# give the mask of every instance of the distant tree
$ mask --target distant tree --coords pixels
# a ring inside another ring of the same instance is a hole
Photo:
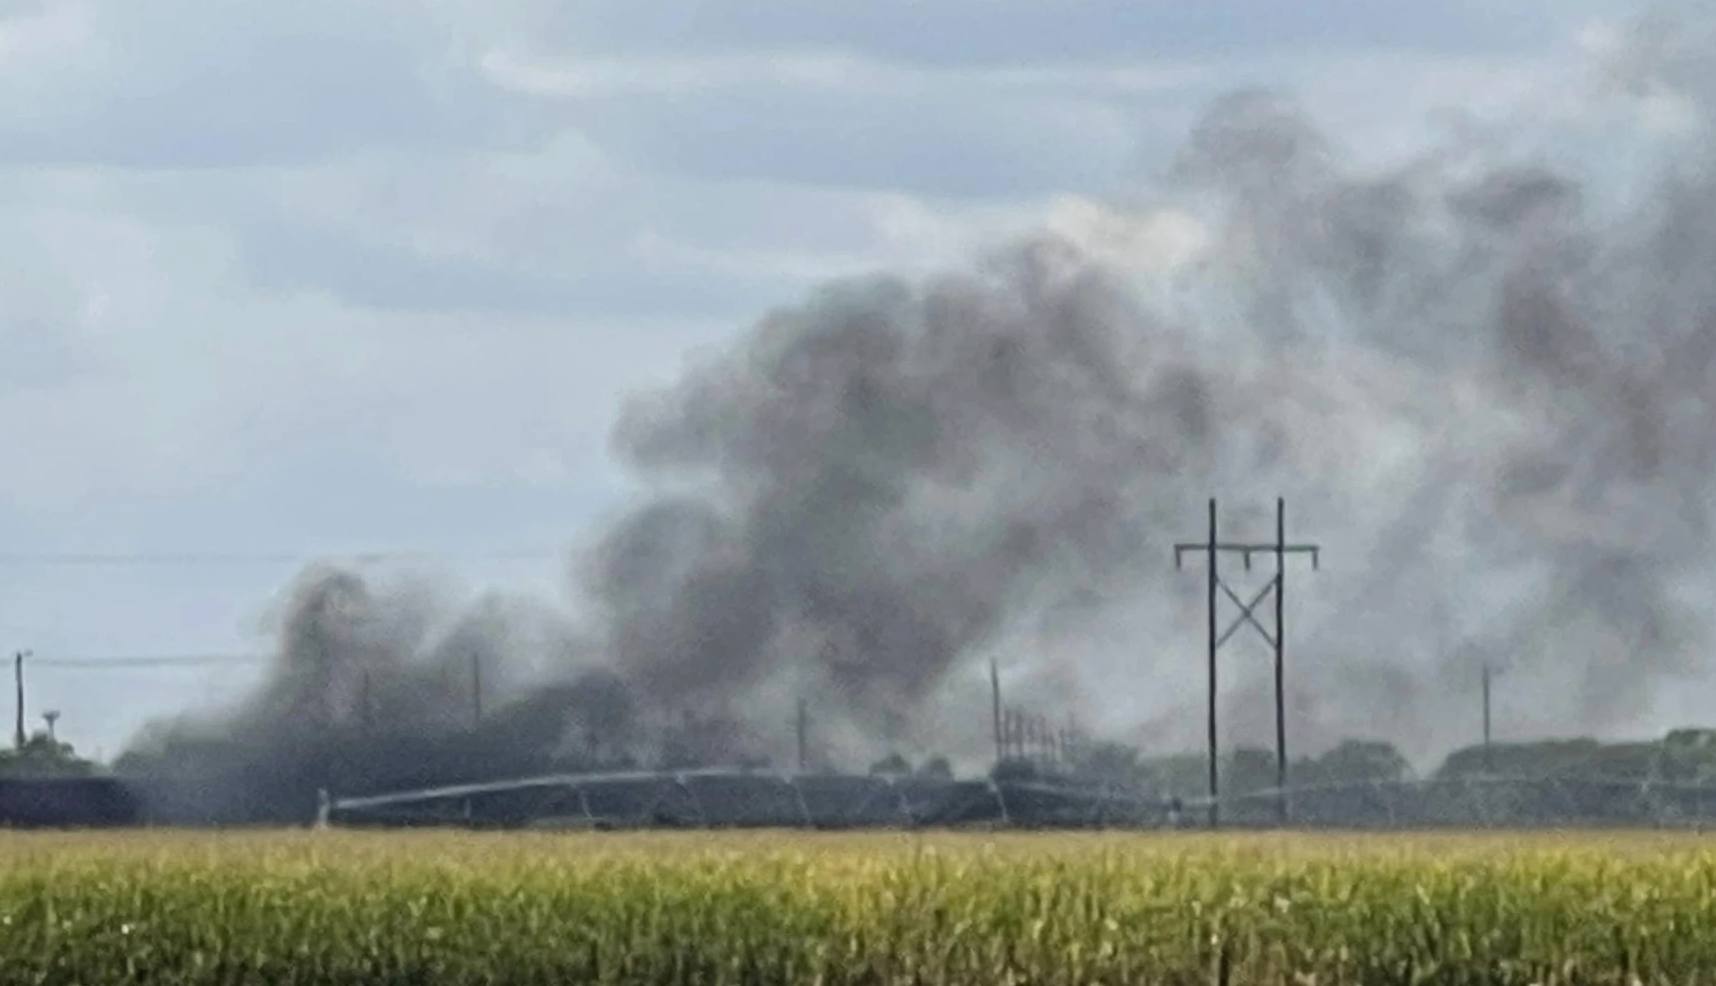
[[[936,756],[929,759],[918,768],[917,776],[922,778],[940,780],[951,780],[954,776],[950,761],[945,756]]]
[[[1662,744],[1658,774],[1665,779],[1686,783],[1710,783],[1716,779],[1716,730],[1696,729],[1681,729],[1669,732]]]
[[[1405,780],[1413,774],[1410,762],[1389,742],[1348,739],[1316,758],[1295,769],[1293,782],[1300,785],[1317,783],[1336,784],[1368,781],[1389,782]]]
[[[1460,777],[1490,772],[1506,776],[1541,778],[1553,777],[1613,780],[1669,779],[1688,782],[1716,778],[1716,740],[1701,730],[1677,730],[1658,742],[1603,743],[1591,738],[1584,738],[1495,745],[1487,752],[1479,745],[1451,752],[1437,772],[1438,777]]]
[[[97,765],[78,756],[71,744],[58,741],[44,731],[38,731],[28,739],[23,747],[0,751],[0,778],[52,778],[93,776],[99,772]]]
[[[1692,728],[1671,730],[1663,740],[1665,748],[1681,752],[1716,752],[1716,729]]]
[[[1223,794],[1240,794],[1275,788],[1277,780],[1276,754],[1272,751],[1253,747],[1242,747],[1234,750],[1226,759],[1223,772],[1222,789]]]
[[[1208,766],[1206,755],[1197,753],[1183,753],[1143,760],[1141,766],[1148,780],[1148,787],[1161,795],[1182,797],[1204,794],[1207,788]]]
[[[1541,778],[1566,777],[1641,779],[1655,775],[1660,765],[1663,747],[1660,743],[1603,744],[1590,738],[1515,744],[1495,744],[1488,752],[1481,746],[1466,747],[1449,754],[1435,776],[1446,778],[1480,775],[1492,772],[1506,776]]]
[[[898,753],[893,753],[871,765],[869,773],[875,776],[887,775],[898,776],[909,775],[913,772],[909,761]]]
[[[1115,742],[1105,741],[1091,744],[1080,751],[1071,764],[1074,773],[1082,778],[1099,783],[1126,788],[1144,787],[1148,774],[1141,762],[1141,753],[1137,748]]]

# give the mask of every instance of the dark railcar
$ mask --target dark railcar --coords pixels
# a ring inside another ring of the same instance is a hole
[[[127,785],[115,778],[56,778],[52,779],[0,779],[0,827],[31,828],[92,828],[136,825],[141,819],[140,804],[134,793]]]

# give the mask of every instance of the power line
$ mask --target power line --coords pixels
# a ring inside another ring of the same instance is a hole
[[[135,655],[92,657],[31,657],[32,666],[85,670],[126,669],[133,668],[255,664],[269,661],[269,654],[205,653],[198,654]]]
[[[357,563],[414,559],[455,558],[470,560],[551,560],[563,557],[565,552],[539,549],[521,550],[389,550],[346,552],[146,552],[122,553],[0,553],[0,567],[118,567],[141,566],[251,565],[286,565],[344,561]]]

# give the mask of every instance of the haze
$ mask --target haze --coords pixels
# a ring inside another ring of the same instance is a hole
[[[1274,495],[1288,496],[1293,534],[1325,545],[1324,571],[1292,578],[1295,740],[1374,735],[1428,758],[1473,735],[1478,661],[1507,665],[1498,699],[1505,735],[1649,735],[1700,721],[1716,684],[1708,654],[1712,336],[1711,46],[1703,24],[1662,31],[1619,3],[1211,4],[972,2],[797,4],[310,3],[59,3],[0,7],[0,139],[8,289],[0,325],[0,436],[9,492],[0,511],[0,635],[31,658],[31,710],[61,709],[60,733],[85,752],[118,753],[147,721],[261,699],[293,667],[292,618],[321,579],[292,559],[408,549],[436,559],[369,567],[385,659],[443,656],[460,627],[503,642],[506,689],[588,667],[617,668],[664,708],[711,702],[777,724],[798,692],[827,695],[854,749],[879,732],[954,751],[982,746],[984,661],[1001,660],[1011,687],[1113,736],[1170,747],[1195,743],[1202,643],[1199,579],[1174,572],[1167,544],[1201,535],[1203,497],[1220,495],[1234,529],[1266,535]],[[1232,656],[1230,740],[1270,736],[1262,647]]]

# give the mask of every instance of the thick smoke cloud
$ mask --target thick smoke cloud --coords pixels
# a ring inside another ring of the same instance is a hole
[[[802,307],[771,316],[738,351],[692,371],[676,390],[639,401],[623,419],[615,445],[626,461],[641,471],[697,484],[697,493],[647,504],[603,543],[592,566],[590,589],[612,619],[611,653],[648,694],[693,702],[737,702],[783,674],[811,693],[834,693],[867,719],[921,703],[958,663],[983,649],[1017,612],[1107,583],[1161,546],[1155,532],[1177,512],[1169,479],[1202,469],[1218,436],[1209,386],[1169,348],[1152,347],[1151,317],[1065,245],[1042,242],[1005,255],[975,275],[945,277],[920,286],[886,279],[834,288]]]
[[[545,766],[780,757],[796,697],[815,696],[822,735],[841,738],[851,756],[891,744],[981,744],[983,728],[927,736],[922,725],[950,702],[981,708],[980,662],[1003,654],[1012,680],[1042,686],[1088,723],[1169,743],[1192,738],[1202,590],[1171,567],[1171,542],[1200,534],[1204,497],[1220,491],[1242,536],[1273,534],[1259,507],[1283,492],[1332,560],[1292,601],[1294,740],[1313,747],[1355,733],[1389,738],[1420,759],[1465,739],[1481,661],[1505,667],[1510,686],[1534,693],[1516,728],[1564,734],[1634,727],[1666,683],[1705,671],[1716,423],[1716,178],[1708,167],[1715,47],[1707,35],[1647,22],[1606,55],[1610,78],[1650,105],[1671,102],[1683,127],[1650,194],[1610,206],[1575,172],[1544,158],[1500,159],[1473,141],[1440,146],[1389,171],[1359,171],[1289,98],[1256,91],[1219,100],[1189,136],[1156,205],[1116,224],[1194,230],[1195,262],[1143,271],[1102,243],[1044,236],[925,282],[879,277],[836,285],[775,314],[662,392],[638,396],[621,414],[613,451],[654,489],[577,560],[581,619],[493,599],[466,610],[418,587],[383,591],[350,571],[310,572],[294,590],[271,679],[229,716],[152,735],[150,763],[213,758],[257,777],[315,773],[309,754],[340,759],[370,787],[431,773],[485,775]],[[1239,739],[1272,734],[1267,672],[1261,662],[1231,667],[1225,713]],[[469,725],[471,655],[493,674],[493,717]],[[355,728],[371,730],[364,746],[324,747]]]

